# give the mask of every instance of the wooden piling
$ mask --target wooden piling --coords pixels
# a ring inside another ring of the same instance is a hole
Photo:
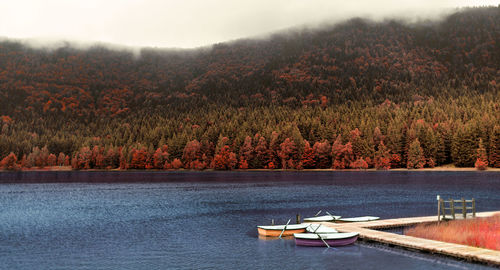
[[[460,199],[462,200],[462,214],[464,219],[466,219],[466,202],[464,198]]]
[[[473,197],[472,200],[472,206],[473,216],[475,219],[476,215],[475,200]]]
[[[439,198],[439,194],[438,196],[438,215],[437,213],[438,217],[438,223],[440,222],[441,212],[441,199]]]
[[[450,199],[450,205],[452,218],[455,219],[455,215],[454,200],[452,199]]]

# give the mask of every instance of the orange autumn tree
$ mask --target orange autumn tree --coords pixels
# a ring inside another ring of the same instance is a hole
[[[165,167],[165,163],[167,163],[169,158],[168,147],[167,145],[163,145],[157,149],[153,155],[153,168],[158,169],[164,169]]]
[[[240,148],[239,168],[242,169],[248,169],[249,167],[249,161],[251,161],[254,157],[254,149],[252,145],[252,139],[250,136],[246,136],[243,144]]]
[[[297,164],[296,165],[297,153],[297,148],[294,141],[290,138],[286,138],[283,143],[280,144],[280,148],[278,151],[278,155],[281,160],[282,168],[286,170],[287,169],[295,169]]]
[[[386,170],[390,169],[391,165],[391,156],[388,148],[384,145],[383,141],[380,141],[377,152],[375,154],[374,162],[376,170]]]
[[[328,141],[326,140],[325,140],[321,142],[316,142],[313,146],[313,150],[316,154],[316,160],[315,158],[316,168],[325,169],[330,167],[331,165],[331,147]]]
[[[307,140],[304,140],[304,150],[302,154],[301,161],[302,168],[309,169],[315,168],[315,158],[316,154],[310,144]]]
[[[486,151],[485,147],[484,149],[483,141],[481,138],[479,141],[479,145],[477,151],[477,158],[475,164],[475,168],[479,170],[486,170],[488,165],[488,161]]]
[[[17,156],[13,153],[12,152],[0,161],[0,168],[2,168],[6,170],[18,170],[19,168],[18,164],[17,163]]]
[[[217,170],[230,170],[235,168],[237,164],[237,160],[236,155],[235,153],[231,152],[228,145],[224,145],[215,156],[213,160],[213,168]]]

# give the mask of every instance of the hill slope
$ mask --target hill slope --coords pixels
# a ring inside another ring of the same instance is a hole
[[[272,36],[269,40],[243,40],[198,50],[171,51],[144,48],[140,54],[97,47],[82,50],[66,47],[53,50],[32,49],[15,42],[5,41],[0,43],[0,107],[3,125],[0,135],[0,158],[12,152],[19,158],[25,156],[21,166],[37,166],[55,163],[50,153],[61,154],[58,163],[73,161],[74,168],[156,168],[184,167],[189,168],[297,168],[418,167],[454,163],[459,166],[474,166],[481,138],[485,154],[481,161],[500,167],[499,89],[500,65],[500,7],[464,9],[439,22],[412,25],[393,21],[378,23],[356,19],[331,27],[309,31],[297,30]]]

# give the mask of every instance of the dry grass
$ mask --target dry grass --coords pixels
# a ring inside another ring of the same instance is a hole
[[[458,220],[446,222],[442,222],[441,224],[419,225],[405,231],[406,235],[423,238],[441,241],[466,245],[490,249],[496,250],[500,250],[500,215],[496,215],[488,218],[479,218],[471,220]]]

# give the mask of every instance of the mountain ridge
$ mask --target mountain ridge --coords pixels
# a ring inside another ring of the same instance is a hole
[[[178,159],[186,167],[197,167],[183,159],[188,142],[206,141],[205,161],[201,156],[196,159],[206,167],[213,167],[216,154],[227,145],[227,151],[236,155],[236,163],[241,163],[241,149],[247,136],[258,141],[250,143],[255,148],[261,136],[276,140],[273,157],[252,163],[256,166],[297,167],[305,150],[304,139],[314,144],[327,140],[329,145],[340,137],[338,144],[345,146],[361,137],[360,145],[341,167],[350,167],[356,160],[369,158],[368,166],[375,166],[375,155],[381,142],[389,147],[388,152],[397,156],[391,167],[406,166],[411,143],[416,139],[421,143],[426,166],[453,162],[459,165],[473,166],[480,137],[490,160],[498,120],[498,97],[500,74],[500,7],[462,9],[441,21],[429,24],[403,24],[397,21],[371,22],[361,19],[353,19],[329,28],[272,35],[268,40],[245,40],[216,44],[208,49],[187,51],[141,50],[140,55],[98,47],[83,50],[67,47],[51,51],[30,48],[11,41],[0,42],[0,99],[3,128],[0,134],[0,157],[12,152],[21,157],[47,146],[49,153],[63,153],[76,159],[82,148],[145,148],[151,160],[154,150],[168,144],[170,157]],[[453,143],[462,126],[470,125],[471,120],[476,121],[469,134],[468,159],[463,162],[452,156]],[[292,157],[279,158],[278,147],[287,140],[295,146]],[[431,147],[430,139],[422,138],[428,133],[442,141]],[[382,134],[383,140],[372,139],[376,127]],[[128,149],[123,158],[130,164],[133,156]],[[326,163],[335,166],[331,150]],[[436,151],[443,144],[444,151],[438,159]],[[223,168],[236,168],[239,164],[225,164]],[[398,138],[391,142],[388,138],[391,132]],[[392,117],[387,119],[370,119],[369,114],[376,117]],[[390,123],[399,118],[402,123]]]

